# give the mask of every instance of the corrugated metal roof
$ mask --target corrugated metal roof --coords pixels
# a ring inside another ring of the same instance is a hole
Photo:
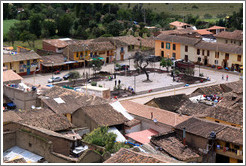
[[[122,114],[129,120],[133,120],[134,119],[133,116],[130,115],[126,110],[120,103],[121,102],[117,101],[109,104],[116,110],[116,111],[121,113]]]
[[[11,161],[16,159],[23,158],[29,163],[36,163],[43,158],[43,157],[26,150],[21,148],[17,146],[15,146],[7,150],[3,153],[4,160]]]

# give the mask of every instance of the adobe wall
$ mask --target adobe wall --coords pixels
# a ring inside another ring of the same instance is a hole
[[[141,117],[131,114],[133,117],[134,115],[134,118],[141,121],[141,130],[145,130],[150,129],[150,128],[155,130],[159,132],[159,133],[163,133],[171,131],[173,128],[174,127],[158,122],[156,123],[152,120]]]
[[[10,148],[16,145],[16,132],[4,132],[3,135],[3,151],[5,151]]]
[[[198,149],[198,148],[205,149],[207,148],[207,144],[208,140],[202,137],[194,135],[195,134],[187,133],[186,131],[186,141],[187,145],[192,146],[190,147],[194,147]],[[182,137],[183,135],[183,131],[181,130],[176,129],[175,131],[176,131],[177,135],[180,139],[184,139]]]
[[[18,110],[19,109],[26,110],[30,110],[32,105],[36,106],[36,104],[37,96],[36,91],[25,92],[19,89],[7,86],[3,86],[3,91],[4,95],[5,95],[16,104]]]
[[[43,50],[56,52],[56,47],[53,46],[43,41],[42,43],[43,45]]]

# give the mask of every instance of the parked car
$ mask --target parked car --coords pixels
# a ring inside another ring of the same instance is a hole
[[[157,62],[161,61],[162,57],[160,56],[151,55],[146,58],[151,62]]]
[[[121,66],[116,66],[115,69],[117,71],[126,70],[124,69],[128,70],[129,69],[129,65],[119,65]]]
[[[67,74],[63,76],[64,81],[65,80],[67,80],[74,74],[72,73],[67,73]]]
[[[56,74],[60,74],[60,70],[57,70],[53,73]]]
[[[48,83],[57,82],[64,80],[60,77],[53,77],[49,79],[48,78]]]

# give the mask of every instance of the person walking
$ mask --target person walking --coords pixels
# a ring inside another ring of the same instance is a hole
[[[228,75],[226,75],[226,81],[228,81]]]
[[[224,75],[222,73],[222,80],[224,80]]]

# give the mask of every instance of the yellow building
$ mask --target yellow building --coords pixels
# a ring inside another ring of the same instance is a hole
[[[181,58],[185,57],[185,55],[189,53],[191,54],[190,50],[189,49],[190,46],[194,46],[196,43],[200,41],[200,39],[196,38],[191,38],[183,36],[169,35],[162,34],[158,36],[155,41],[155,55],[158,56],[169,58],[181,59]],[[185,47],[183,50],[182,46],[186,46]],[[192,53],[193,55],[193,52]]]
[[[41,57],[35,52],[33,50],[31,51],[17,53],[15,52],[4,54],[3,55],[3,66],[7,68],[8,70],[12,70],[20,75],[26,75],[33,74],[34,70],[35,72],[37,68],[40,68],[40,61]]]
[[[215,149],[216,155],[216,162],[221,161],[225,161],[231,163],[242,163],[243,161],[243,133],[242,129],[238,129],[233,127],[228,127],[217,133],[216,138],[216,151]]]

